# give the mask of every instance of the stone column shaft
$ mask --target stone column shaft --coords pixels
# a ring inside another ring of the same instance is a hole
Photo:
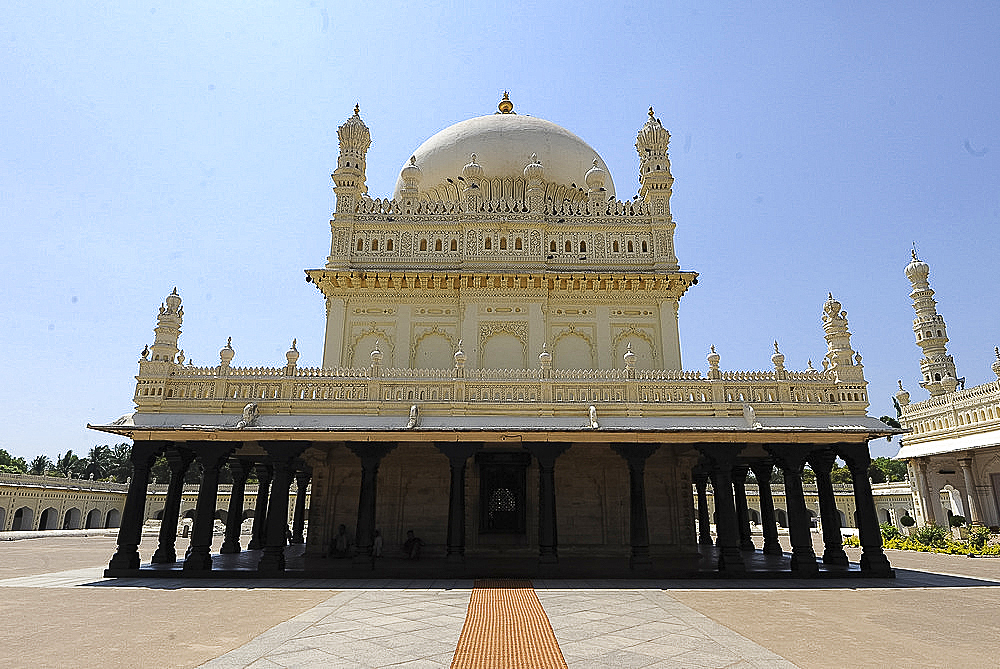
[[[810,527],[810,519],[804,497],[802,478],[806,454],[802,452],[802,445],[777,445],[768,448],[783,473],[789,525],[789,537],[792,548],[791,571],[806,576],[818,574],[818,566],[813,548]]]
[[[273,472],[270,497],[266,520],[265,541],[258,567],[259,572],[268,573],[285,571],[286,562],[284,553],[287,539],[288,519],[289,489],[294,476],[294,460],[306,446],[306,442],[271,442],[264,446],[268,453],[268,460]]]
[[[250,461],[240,458],[233,458],[229,464],[233,479],[233,483],[227,517],[225,538],[219,552],[223,554],[231,554],[241,552],[240,538],[242,525],[244,504],[246,479],[251,466]]]
[[[171,471],[171,475],[161,521],[159,536],[159,545],[151,559],[152,563],[175,563],[177,559],[175,547],[179,512],[182,500],[184,477],[195,455],[188,450],[175,447],[167,451],[166,456]]]
[[[860,562],[861,570],[879,576],[892,577],[894,573],[883,551],[882,538],[868,474],[870,459],[868,444],[843,444],[838,447],[838,452],[849,468],[852,477],[858,520],[859,539],[863,550]]]
[[[255,502],[254,517],[251,532],[251,540],[248,545],[248,549],[253,550],[261,549],[265,546],[266,521],[269,498],[270,486],[273,473],[271,465],[267,463],[257,463],[254,469],[258,479],[258,490]]]
[[[698,514],[699,536],[698,544],[702,545],[713,545],[710,526],[711,521],[708,507],[707,492],[708,473],[699,466],[695,470],[694,478],[698,497]]]
[[[629,469],[630,515],[631,567],[649,566],[652,562],[649,551],[649,537],[644,475],[645,462],[660,446],[652,444],[613,444],[612,448],[626,461]]]
[[[811,453],[808,461],[816,476],[817,487],[824,544],[823,564],[848,565],[848,558],[843,548],[843,540],[841,534],[840,516],[837,507],[831,477],[832,468],[835,462],[835,454],[831,451],[825,449]]]
[[[293,518],[292,531],[292,537],[289,543],[296,544],[301,544],[305,543],[304,530],[304,523],[307,487],[311,476],[309,472],[305,471],[300,471],[295,474],[295,479],[297,486],[296,500]]]
[[[970,516],[969,520],[972,525],[982,525],[982,518],[980,512],[972,466],[973,459],[972,458],[960,458],[958,461],[962,471],[966,489]]]
[[[109,569],[116,570],[125,569],[134,570],[140,567],[140,557],[138,549],[141,540],[147,489],[151,467],[159,450],[164,447],[165,442],[158,441],[134,442],[131,456],[133,467],[133,474],[129,485],[118,534],[116,551],[109,563]]]
[[[463,562],[466,539],[466,530],[465,515],[466,510],[465,499],[466,494],[465,481],[468,459],[477,449],[478,445],[453,442],[443,442],[434,445],[449,459],[450,478],[446,557],[449,562]]]
[[[746,487],[746,479],[749,467],[745,465],[738,465],[732,469],[734,499],[738,528],[740,550],[754,551],[755,547],[752,541]]]
[[[398,444],[394,443],[369,443],[350,443],[346,445],[361,459],[362,470],[356,531],[356,539],[357,561],[367,563],[371,558],[373,545],[377,504],[377,483],[378,469],[382,458],[392,450]]]
[[[556,505],[556,496],[554,470],[556,460],[569,446],[565,444],[525,444],[525,448],[534,455],[539,465],[539,524],[538,528],[539,556],[539,563],[554,563],[558,561],[558,547]]]
[[[235,445],[227,443],[200,442],[196,449],[196,455],[201,459],[203,468],[190,544],[183,568],[187,571],[203,571],[212,569],[211,548],[214,532],[214,516],[216,507],[220,469]]]
[[[761,519],[764,541],[762,552],[767,555],[781,555],[783,551],[779,542],[771,486],[771,478],[773,471],[773,463],[769,461],[765,463],[757,463],[751,466],[757,480],[761,510]]]

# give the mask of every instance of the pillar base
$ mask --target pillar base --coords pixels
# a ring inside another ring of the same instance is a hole
[[[283,548],[280,552],[270,552],[265,550],[258,564],[258,572],[265,573],[279,573],[285,571],[285,560]]]
[[[151,563],[162,564],[171,564],[177,562],[177,558],[176,551],[170,547],[170,549],[158,548],[154,553],[151,559]]]
[[[449,552],[446,557],[446,562],[453,564],[460,564],[464,563],[464,554],[459,552]]]
[[[793,549],[791,560],[791,571],[796,574],[806,576],[816,575],[820,569],[814,553],[811,549]]]
[[[553,564],[558,563],[558,555],[554,552],[548,552],[544,553],[540,553],[537,561],[541,564]]]
[[[824,564],[835,565],[841,565],[845,566],[849,564],[849,560],[845,552],[842,548],[827,548],[824,552],[822,560]]]
[[[205,548],[192,550],[185,559],[183,565],[183,570],[188,571],[210,571],[212,568],[212,561],[210,553],[207,547],[203,547]]]
[[[763,554],[768,555],[782,555],[783,553],[782,549],[779,542],[775,540],[776,541],[771,542],[765,541],[762,551]]]
[[[140,558],[137,547],[129,547],[119,547],[109,563],[109,569],[116,570],[132,570],[140,568]]]
[[[738,548],[719,548],[718,567],[718,572],[727,575],[741,575],[746,573],[746,567]]]
[[[231,542],[226,541],[222,545],[220,549],[220,554],[231,554],[240,553],[242,550],[239,542]]]
[[[741,541],[740,546],[740,551],[747,551],[752,552],[756,550],[755,544],[751,541]]]
[[[247,546],[247,550],[258,550],[263,548],[263,542],[256,539],[252,539]]]
[[[894,576],[894,572],[886,556],[880,551],[874,554],[867,553],[863,553],[860,559],[860,567],[862,571],[869,575],[884,576]]]

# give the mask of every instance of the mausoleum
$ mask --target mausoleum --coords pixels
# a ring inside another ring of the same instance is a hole
[[[262,482],[254,506],[267,525],[254,554],[228,535],[222,553],[241,553],[262,576],[290,570],[368,574],[396,560],[409,529],[424,541],[421,560],[404,567],[422,575],[629,575],[742,574],[763,555],[772,567],[807,576],[847,569],[829,472],[838,455],[852,470],[864,575],[889,576],[868,478],[869,440],[896,432],[866,414],[868,398],[860,355],[852,349],[846,310],[831,294],[822,306],[823,369],[788,370],[776,342],[768,371],[726,371],[713,347],[704,370],[682,364],[678,319],[680,301],[699,279],[675,254],[669,134],[651,108],[635,139],[639,189],[635,198],[620,200],[607,164],[584,140],[554,123],[517,112],[505,93],[497,112],[458,123],[425,140],[403,162],[393,194],[372,198],[366,185],[366,155],[373,139],[357,108],[340,128],[329,254],[320,268],[305,271],[326,303],[327,321],[321,367],[300,368],[294,340],[282,366],[233,366],[237,347],[227,342],[215,367],[193,367],[180,349],[181,297],[175,289],[160,307],[153,342],[140,357],[133,413],[93,428],[133,438],[135,470],[109,575],[136,574],[140,569],[141,517],[150,462],[165,452],[178,478],[195,458],[204,466],[193,535],[181,568],[194,576],[220,570],[226,557],[210,554],[212,520],[220,466],[229,462],[235,481],[229,517],[242,518],[243,496],[235,492],[252,466]],[[815,556],[800,477],[807,462],[816,472],[826,550]],[[767,483],[776,464],[783,471],[792,554],[782,557]],[[303,547],[286,547],[288,491],[296,477],[302,489],[311,482],[310,506],[296,511],[293,538],[307,524]],[[764,541],[758,548],[752,543],[744,484],[751,469],[758,477]],[[169,495],[153,563],[178,569]],[[347,527],[353,561],[329,558],[338,526]],[[709,481],[715,492],[717,539],[713,544],[704,492]],[[385,545],[384,559],[373,555],[376,531]],[[692,485],[702,494],[699,509],[692,505]]]

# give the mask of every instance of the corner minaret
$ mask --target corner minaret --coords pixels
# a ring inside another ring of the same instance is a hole
[[[924,355],[920,362],[923,379],[920,385],[929,391],[931,396],[942,395],[954,391],[957,386],[957,375],[953,357],[948,355],[946,346],[948,339],[945,321],[936,311],[936,303],[933,298],[934,292],[928,284],[929,268],[928,264],[918,259],[916,252],[912,250],[912,261],[905,267],[905,273],[912,286],[911,297],[916,317],[912,322],[917,345],[922,349]]]
[[[657,258],[657,269],[671,271],[679,268],[674,249],[673,236],[675,227],[670,208],[673,180],[668,153],[670,137],[669,131],[665,129],[650,106],[648,113],[648,120],[638,133],[635,145],[640,160],[639,169],[639,198],[647,203],[653,218],[652,225]]]
[[[828,345],[828,351],[825,357],[824,368],[828,365],[830,369],[836,373],[838,382],[864,382],[863,369],[861,362],[861,356],[854,351],[851,346],[851,338],[846,311],[842,310],[842,304],[833,297],[831,292],[824,306],[822,319],[825,336]]]
[[[366,179],[366,154],[371,144],[370,130],[359,117],[360,108],[356,104],[353,116],[338,128],[340,152],[338,159],[338,166],[332,177],[335,183],[335,191],[337,199],[337,213],[346,212],[353,212],[356,199],[367,192]]]
[[[183,315],[182,301],[175,287],[165,300],[165,304],[161,304],[154,333],[154,342],[149,352],[149,360],[156,361],[174,362],[178,352],[178,344]]]

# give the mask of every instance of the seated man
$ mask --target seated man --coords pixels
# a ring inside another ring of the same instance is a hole
[[[338,528],[338,531],[331,543],[330,555],[333,557],[343,558],[349,556],[349,550],[350,546],[348,537],[346,531],[346,525],[340,524]]]
[[[423,544],[422,540],[414,535],[414,531],[412,529],[407,531],[407,538],[403,546],[407,559],[418,559],[420,555],[420,551]]]

